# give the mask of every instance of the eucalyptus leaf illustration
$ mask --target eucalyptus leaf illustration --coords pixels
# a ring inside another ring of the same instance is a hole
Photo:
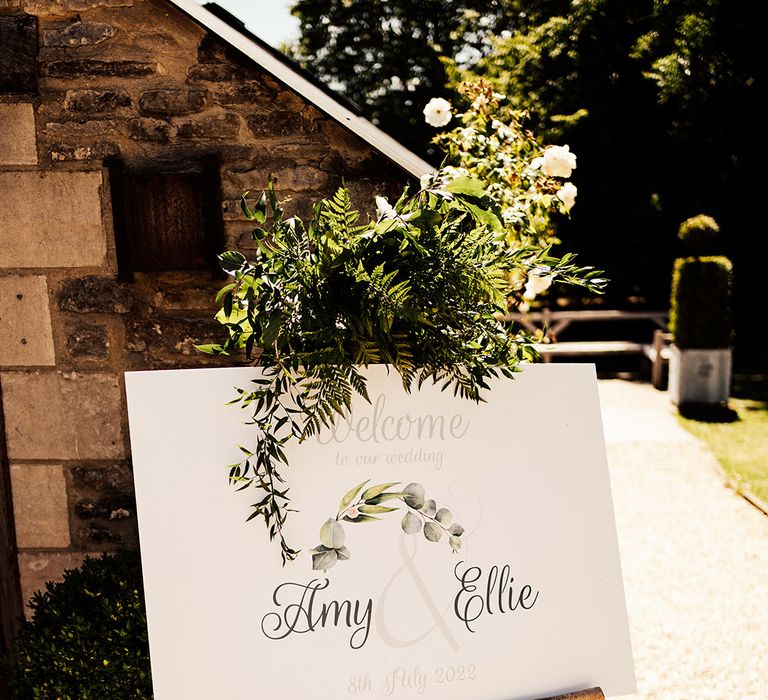
[[[438,506],[434,499],[426,499],[424,485],[413,481],[400,490],[387,490],[398,487],[401,482],[388,482],[365,487],[370,483],[369,478],[348,491],[341,499],[338,513],[323,524],[320,530],[321,544],[311,550],[313,569],[326,571],[340,561],[349,560],[351,555],[349,548],[345,546],[346,534],[341,522],[353,524],[380,521],[384,515],[406,508],[401,521],[401,528],[405,534],[414,535],[421,532],[429,542],[438,543],[446,534],[451,552],[456,553],[462,548],[461,536],[465,529],[454,521],[454,515],[450,509]]]
[[[424,506],[425,496],[425,489],[421,484],[413,482],[407,485],[402,491],[406,494],[404,500],[406,504],[412,508],[419,509]]]
[[[352,489],[344,495],[340,503],[339,512],[345,510],[352,502],[362,489],[370,480],[370,478]]]
[[[345,515],[343,518],[344,521],[354,523],[360,523],[377,521],[381,519],[373,516],[366,515],[360,512],[354,517],[349,516],[351,515]]]
[[[333,518],[329,518],[323,525],[320,530],[320,539],[322,544],[329,549],[337,549],[343,546],[345,541],[345,533],[343,528],[339,522]]]
[[[311,551],[312,555],[312,566],[313,570],[321,570],[324,572],[333,567],[338,562],[338,555],[336,550],[327,548],[321,545]]]
[[[369,488],[362,494],[361,499],[363,501],[370,502],[370,498],[371,499],[379,495],[385,491],[389,488],[398,484],[400,482],[389,482],[391,483],[380,484]]]
[[[382,514],[399,510],[396,508],[379,505],[373,505],[363,504],[359,506],[359,512],[367,514]]]
[[[424,535],[429,542],[439,542],[443,534],[443,529],[436,523],[431,521],[427,521],[424,525],[423,529]]]
[[[417,534],[422,528],[422,520],[414,513],[409,510],[404,516],[401,522],[401,527],[406,534]]]

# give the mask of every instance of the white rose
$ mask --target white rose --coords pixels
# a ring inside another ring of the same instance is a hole
[[[523,295],[524,299],[529,300],[533,300],[539,294],[547,290],[551,285],[555,276],[551,274],[549,266],[542,266],[533,270],[528,273],[528,280],[525,286],[525,291]]]
[[[447,125],[451,119],[451,104],[446,100],[442,98],[432,98],[427,104],[423,111],[425,117],[425,121],[433,127],[441,127]]]
[[[566,209],[569,210],[575,205],[577,193],[578,193],[577,188],[572,182],[567,182],[556,192],[557,196],[563,203]]]
[[[376,196],[375,199],[376,206],[379,219],[387,219],[396,218],[398,215],[396,211],[384,196]]]
[[[575,154],[571,153],[568,144],[564,146],[549,146],[544,151],[540,167],[544,175],[554,177],[570,178],[572,172],[576,167],[576,158]]]
[[[433,180],[435,176],[435,172],[426,173],[420,177],[420,185],[421,189],[427,189],[431,185]]]

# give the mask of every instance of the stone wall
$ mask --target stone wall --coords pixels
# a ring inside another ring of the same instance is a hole
[[[36,16],[39,47],[34,87],[0,95],[0,376],[23,594],[24,598],[88,554],[137,544],[123,377],[124,370],[202,366],[217,361],[194,351],[193,344],[216,339],[212,298],[222,281],[213,271],[137,273],[133,283],[119,283],[107,158],[120,157],[129,171],[192,172],[206,155],[218,157],[223,200],[222,215],[227,248],[251,249],[250,227],[238,210],[242,191],[262,188],[272,174],[282,195],[292,197],[287,209],[307,216],[313,200],[331,193],[344,179],[359,202],[397,189],[404,176],[380,154],[266,73],[211,36],[163,0],[0,0],[0,18],[5,28]]]

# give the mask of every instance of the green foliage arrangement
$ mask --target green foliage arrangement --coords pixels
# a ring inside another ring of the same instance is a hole
[[[678,237],[685,245],[690,252],[696,255],[701,255],[714,252],[713,248],[715,247],[719,237],[720,229],[719,225],[713,217],[701,214],[685,220],[681,224],[678,231]]]
[[[46,592],[37,592],[30,603],[35,617],[23,626],[22,631],[2,663],[2,672],[15,700],[147,700],[153,698],[140,561],[137,552],[121,552],[115,555],[86,559],[81,569],[66,571],[62,583],[46,583]]]
[[[731,312],[732,264],[728,258],[720,256],[683,258],[677,259],[674,266],[670,313],[670,328],[676,344],[683,349],[730,348],[732,337]]]
[[[369,400],[362,367],[383,362],[399,372],[406,392],[429,381],[465,399],[480,401],[491,377],[511,377],[521,362],[536,360],[535,339],[525,329],[511,329],[501,320],[510,308],[546,289],[554,279],[599,291],[605,283],[594,269],[575,265],[573,255],[553,256],[550,244],[540,237],[521,235],[505,214],[519,196],[507,192],[481,160],[496,156],[493,150],[467,164],[480,178],[449,165],[424,179],[417,193],[405,192],[395,204],[377,196],[377,217],[363,222],[343,186],[333,197],[316,203],[309,223],[286,215],[272,183],[251,208],[244,196],[243,213],[257,225],[253,234],[260,248],[253,261],[236,251],[220,255],[221,267],[234,278],[216,297],[222,308],[217,315],[227,334],[223,343],[198,347],[210,354],[241,355],[266,369],[254,388],[240,388],[234,402],[249,411],[257,433],[254,451],[241,447],[245,459],[229,467],[230,481],[239,488],[255,487],[261,495],[249,518],[263,517],[271,539],[278,539],[284,563],[298,554],[283,537],[283,526],[291,507],[283,469],[288,462],[283,447],[291,440],[303,441],[348,413],[354,392]],[[521,154],[514,167],[528,172],[540,149]],[[552,189],[548,178],[530,180]]]

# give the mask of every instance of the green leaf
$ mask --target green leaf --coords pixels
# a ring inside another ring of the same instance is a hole
[[[441,538],[443,534],[443,531],[441,527],[435,523],[430,521],[424,524],[423,532],[426,539],[431,542],[438,542]]]
[[[249,220],[254,220],[256,217],[253,211],[250,210],[247,203],[247,197],[250,191],[246,191],[241,197],[241,209],[245,217]]]
[[[502,231],[504,228],[497,216],[493,212],[464,200],[463,204],[477,222],[489,226],[494,231]]]
[[[366,515],[361,513],[354,519],[344,515],[343,520],[352,523],[360,523],[377,521],[382,519],[375,517]]]
[[[360,492],[363,488],[370,480],[370,478],[355,487],[346,493],[341,500],[340,504],[339,511],[340,512],[346,509]]]
[[[421,518],[411,511],[408,511],[404,516],[401,522],[401,529],[407,534],[416,534],[421,530],[422,526]]]
[[[358,508],[361,513],[370,514],[382,514],[398,510],[397,508],[375,505],[362,504]]]
[[[266,221],[267,203],[267,196],[265,191],[262,191],[256,203],[254,211],[254,218],[257,222],[261,224]]]
[[[474,178],[466,176],[461,176],[451,181],[445,188],[449,192],[460,195],[464,195],[479,198],[486,196],[486,191],[484,185],[478,180]]]
[[[391,500],[404,498],[407,494],[404,492],[387,492],[371,498],[367,502],[367,503],[375,505]]]
[[[217,344],[202,344],[193,346],[199,351],[205,354],[216,355],[228,355],[229,353],[225,351],[221,345]]]
[[[248,261],[242,253],[235,251],[226,251],[218,256],[221,268],[227,272],[233,272],[242,268],[242,266]]]
[[[380,484],[369,488],[362,494],[361,499],[363,501],[368,501],[369,499],[378,495],[385,491],[389,488],[396,485],[401,482],[390,482],[388,483]]]

